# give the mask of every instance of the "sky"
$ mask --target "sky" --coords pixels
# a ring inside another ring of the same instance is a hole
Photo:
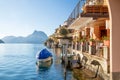
[[[27,36],[27,35],[32,33],[34,30],[43,31],[49,36],[50,35],[54,33],[56,28],[58,28],[60,24],[63,24],[65,20],[69,17],[70,13],[71,13],[78,2],[80,0],[0,0],[0,38],[2,38],[6,36],[12,36],[10,35],[19,36]]]

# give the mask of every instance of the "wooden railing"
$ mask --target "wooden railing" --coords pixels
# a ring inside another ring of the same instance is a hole
[[[83,7],[83,12],[81,13],[81,17],[91,17],[96,18],[105,17],[105,18],[109,17],[108,9],[107,5],[87,5]]]
[[[85,13],[108,13],[108,7],[105,5],[86,5],[88,6],[84,6],[83,11]]]

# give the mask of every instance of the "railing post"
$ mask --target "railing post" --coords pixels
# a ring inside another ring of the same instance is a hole
[[[63,44],[63,48],[64,60],[65,64],[64,62],[64,80],[66,80],[66,49],[65,51],[66,47],[65,46],[67,45]]]
[[[110,63],[110,61],[109,54],[110,56],[109,51],[109,47],[107,46],[103,46],[103,56],[106,60],[106,64],[105,68],[107,69],[105,69],[107,74],[108,73],[111,71],[109,71],[110,67],[109,69]]]
[[[109,59],[109,48],[107,46],[103,46],[103,56],[105,59]]]
[[[95,55],[96,53],[96,46],[94,45],[89,45],[89,52],[91,55]]]
[[[68,44],[68,40],[67,39],[63,39],[62,45],[63,43],[63,48],[64,60],[64,80],[66,80],[66,76],[67,72],[66,68],[68,60],[67,57],[67,52]]]
[[[82,44],[79,45],[81,46],[80,50],[82,53],[83,49]]]

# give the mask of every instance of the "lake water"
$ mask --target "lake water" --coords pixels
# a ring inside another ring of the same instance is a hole
[[[53,63],[50,68],[46,69],[37,69],[36,64],[36,59],[35,57],[37,52],[42,49],[46,47],[45,46],[41,44],[0,44],[0,80],[64,80],[64,73],[62,64],[61,66],[60,57],[60,53],[61,53],[59,49],[50,50],[53,54]],[[67,80],[71,80],[72,76],[72,75],[71,71],[67,71]]]

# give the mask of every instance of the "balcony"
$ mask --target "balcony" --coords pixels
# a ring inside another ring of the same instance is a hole
[[[83,7],[83,12],[81,13],[81,17],[87,17],[100,18],[108,18],[109,16],[108,12],[108,8],[107,5],[87,5]]]
[[[94,19],[101,18],[108,18],[109,16],[108,10],[108,6],[105,4],[102,3],[104,2],[99,2],[99,1],[95,3],[97,4],[93,4],[91,5],[87,3],[90,1],[86,2],[86,0],[82,0],[78,2],[78,3],[70,15],[67,20],[68,26],[69,26],[73,23],[79,18],[79,19],[83,17],[88,17],[86,18],[90,17]],[[92,1],[94,0],[90,0]]]

